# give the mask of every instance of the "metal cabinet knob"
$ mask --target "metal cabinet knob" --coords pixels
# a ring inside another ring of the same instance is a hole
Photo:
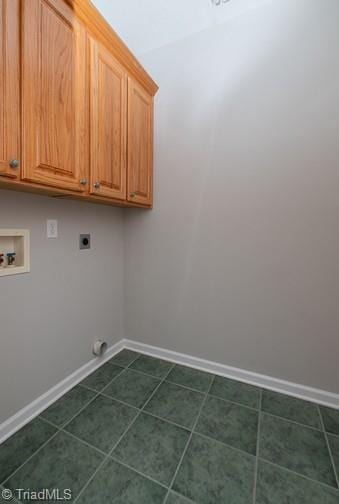
[[[85,178],[81,179],[80,180],[80,184],[82,185],[86,185],[88,182],[89,181]]]
[[[130,197],[132,198],[136,197],[136,193],[135,192],[131,192],[133,193],[130,193]]]
[[[101,188],[100,187],[100,182],[98,181],[97,180],[94,184],[94,188],[97,189]]]
[[[17,169],[18,168],[20,163],[19,164],[19,160],[15,159],[13,159],[9,162],[9,166],[13,169]]]

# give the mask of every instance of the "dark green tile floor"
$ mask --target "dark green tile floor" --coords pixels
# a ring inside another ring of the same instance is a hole
[[[24,495],[16,489],[24,489],[37,492],[47,489],[52,493],[49,502],[58,502],[64,491],[71,490],[72,502],[84,504],[339,504],[339,411],[245,384],[128,350],[123,350],[0,446],[0,504],[10,501],[1,492],[11,491],[15,497],[12,502],[39,502],[39,495]]]

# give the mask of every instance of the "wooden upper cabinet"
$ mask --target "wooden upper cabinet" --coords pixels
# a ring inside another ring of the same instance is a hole
[[[90,43],[90,141],[90,192],[101,196],[124,200],[126,199],[126,136],[127,114],[127,75],[124,69],[113,56],[99,43],[91,38]]]
[[[18,177],[20,172],[20,161],[21,157],[20,152],[20,23],[19,0],[0,0],[0,175],[14,179]]]
[[[0,187],[38,192],[54,196],[64,196],[123,206],[152,206],[153,150],[153,99],[158,87],[117,35],[88,0],[0,0]]]
[[[76,191],[86,190],[86,179],[88,171],[88,113],[86,79],[86,30],[76,18],[71,8],[63,0],[23,0],[22,5],[22,66],[23,118],[23,155],[22,178],[27,181],[49,186]]]
[[[127,170],[128,176],[128,201],[149,206],[152,206],[153,191],[152,182],[153,176],[152,172],[153,168],[153,97],[146,92],[142,87],[131,78],[128,78],[128,139],[127,137],[128,166]]]

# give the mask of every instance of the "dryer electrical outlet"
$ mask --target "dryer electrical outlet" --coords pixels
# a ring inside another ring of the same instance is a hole
[[[82,234],[80,235],[79,246],[80,250],[90,249],[91,247],[91,238],[90,234]]]

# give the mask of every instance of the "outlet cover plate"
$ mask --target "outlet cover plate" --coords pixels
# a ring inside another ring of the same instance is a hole
[[[48,219],[47,222],[47,238],[58,238],[58,221],[54,219]]]

